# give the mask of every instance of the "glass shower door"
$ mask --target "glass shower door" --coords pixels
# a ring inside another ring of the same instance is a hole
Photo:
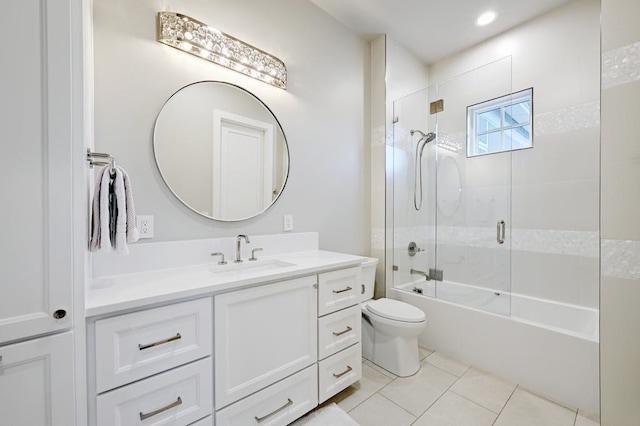
[[[436,262],[435,233],[435,141],[428,143],[424,150],[419,149],[426,143],[422,136],[436,130],[428,127],[428,91],[425,89],[394,101],[393,108],[394,123],[393,128],[393,146],[389,153],[393,160],[393,286],[398,289],[435,297],[435,281],[426,281],[426,275]]]
[[[431,87],[428,92],[429,104],[442,99],[442,110],[429,115],[429,127],[437,130],[435,150],[436,166],[435,189],[435,267],[431,274],[443,279],[436,281],[436,298],[503,315],[510,315],[511,266],[510,235],[511,211],[511,129],[503,129],[505,113],[495,100],[511,94],[511,58],[507,57]]]

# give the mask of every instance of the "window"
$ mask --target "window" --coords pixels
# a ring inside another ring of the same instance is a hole
[[[533,88],[525,90],[474,105],[467,107],[467,157],[475,156],[521,149],[532,147],[532,102]]]

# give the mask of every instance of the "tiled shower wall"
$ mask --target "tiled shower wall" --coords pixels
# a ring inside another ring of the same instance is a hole
[[[432,84],[440,82],[437,96],[445,99],[445,116],[455,109],[454,120],[438,128],[440,139],[446,137],[461,149],[456,153],[440,149],[438,156],[441,164],[444,156],[453,158],[461,174],[463,185],[460,205],[452,215],[438,214],[438,267],[444,267],[447,280],[504,290],[510,288],[515,293],[594,308],[599,306],[599,218],[600,60],[599,37],[600,1],[584,0],[570,3],[479,45],[431,65],[429,78]],[[496,86],[497,75],[505,75],[506,87],[496,88],[496,96],[534,87],[534,149],[467,159],[464,150],[466,132],[465,107],[474,102],[472,94],[480,88]],[[413,219],[413,145],[395,152],[406,153],[406,176],[397,170],[394,200],[396,264],[400,267],[397,285],[410,280],[408,271],[419,256],[409,258],[405,247],[412,239],[428,248],[433,247],[433,231],[429,232],[429,223],[419,223]],[[511,232],[510,245],[498,246],[495,241],[496,220],[505,220]],[[434,211],[432,185],[436,176],[427,168],[425,172],[427,191],[425,195],[426,211]],[[435,124],[430,122],[426,131],[435,131]],[[438,182],[438,192],[442,195],[442,182]],[[453,84],[446,80],[460,75]],[[398,126],[402,126],[406,117],[401,116]]]
[[[601,415],[602,425],[608,426],[637,424],[640,414],[640,334],[638,330],[640,321],[640,27],[637,22],[640,15],[640,0],[602,0],[602,95],[601,236],[601,403]]]

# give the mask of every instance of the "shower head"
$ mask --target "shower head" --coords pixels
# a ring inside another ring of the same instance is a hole
[[[411,130],[410,133],[412,137],[416,133],[420,133],[420,138],[416,144],[415,159],[415,168],[416,172],[414,190],[414,207],[418,212],[421,208],[422,204],[422,155],[427,144],[436,138],[436,134],[433,132],[425,133],[419,130]]]
[[[430,132],[425,136],[423,137],[425,144],[430,142],[434,140],[436,137],[436,133],[434,132]]]
[[[434,140],[436,138],[436,134],[434,132],[430,132],[426,134],[419,130],[414,130],[416,129],[409,131],[412,136],[416,133],[419,133],[421,137],[418,143],[422,141],[426,142],[425,143],[425,144],[430,142]]]

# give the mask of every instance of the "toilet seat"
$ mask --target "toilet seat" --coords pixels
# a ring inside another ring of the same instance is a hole
[[[371,313],[390,320],[413,323],[425,322],[425,315],[423,311],[409,304],[396,300],[385,298],[369,301],[366,307]]]

